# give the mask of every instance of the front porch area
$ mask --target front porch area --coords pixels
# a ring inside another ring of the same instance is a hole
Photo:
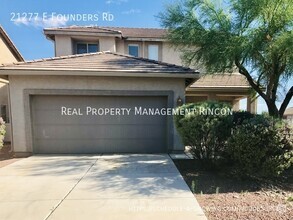
[[[257,97],[255,97],[250,86],[245,77],[237,73],[233,73],[231,74],[225,74],[205,75],[195,82],[188,87],[185,94],[186,99],[186,103],[194,103],[209,100],[219,101],[228,103],[232,105],[234,111],[240,110],[240,101],[246,98],[246,111],[253,113],[257,113]]]

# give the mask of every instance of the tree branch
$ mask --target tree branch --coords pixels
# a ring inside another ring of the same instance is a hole
[[[244,66],[242,65],[241,64],[238,59],[235,59],[235,63],[236,65],[239,69],[239,73],[245,76],[251,86],[261,97],[267,101],[269,101],[265,93],[261,90],[260,86],[256,84],[251,76]]]
[[[280,117],[282,117],[291,99],[293,95],[293,86],[292,86],[286,95],[286,96],[282,104],[281,105],[280,110],[279,108],[279,113]]]

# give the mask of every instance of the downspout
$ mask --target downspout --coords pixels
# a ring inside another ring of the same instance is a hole
[[[10,152],[14,152],[14,145],[13,130],[12,116],[11,111],[12,111],[11,104],[10,88],[10,85],[8,81],[7,85],[8,93],[8,99],[9,111],[10,127],[11,144],[11,147]]]

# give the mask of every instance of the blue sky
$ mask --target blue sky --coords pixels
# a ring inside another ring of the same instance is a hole
[[[5,29],[24,57],[28,60],[39,58],[50,57],[54,55],[52,42],[48,41],[45,37],[42,32],[43,27],[55,25],[57,26],[66,25],[89,25],[112,26],[143,27],[160,27],[158,20],[154,15],[156,15],[164,8],[164,4],[171,2],[171,0],[165,0],[161,1],[153,0],[149,1],[139,0],[83,0],[85,1],[72,0],[74,1],[66,0],[0,0],[1,4],[0,11],[0,23]],[[28,23],[15,22],[11,21],[13,14],[11,13],[15,13],[15,19],[18,18],[17,13],[24,13],[39,13],[39,18],[43,19],[43,13],[47,13],[48,16],[55,12],[57,14],[98,14],[99,21],[70,21],[63,23],[51,21],[43,22],[35,22],[33,18]],[[102,21],[102,13],[110,13],[114,15],[114,21]]]
[[[43,33],[43,27],[76,25],[88,25],[111,26],[138,27],[161,27],[156,16],[160,11],[164,10],[164,6],[169,3],[174,2],[174,0],[123,0],[85,0],[81,1],[77,0],[15,0],[0,0],[1,5],[0,10],[0,23],[4,28],[10,37],[26,60],[29,60],[54,56],[54,48],[53,43],[46,39]],[[66,15],[70,14],[74,15],[81,14],[92,16],[97,15],[98,21],[88,19],[81,21],[76,21],[56,19],[57,14]],[[115,17],[113,21],[107,21],[102,19],[103,13],[111,14]],[[258,108],[259,112],[266,111],[266,104],[261,100],[259,100]],[[241,107],[245,108],[245,99],[241,103]],[[27,13],[26,19],[23,19],[23,13]],[[30,20],[31,13],[35,13]],[[292,99],[289,106],[293,106]],[[292,79],[288,84],[293,84]],[[38,15],[36,20],[34,17]]]

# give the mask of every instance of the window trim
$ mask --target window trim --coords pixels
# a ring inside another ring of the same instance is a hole
[[[134,46],[138,48],[138,56],[136,57],[140,57],[140,45],[139,44],[135,44],[131,43],[127,45],[128,51],[128,55],[132,56],[134,56],[130,54],[129,46],[130,48],[130,46]]]
[[[77,49],[79,43],[80,44],[85,44],[86,46],[86,48],[87,52],[85,53],[89,53],[89,44],[96,44],[97,46],[97,52],[100,52],[100,46],[99,41],[97,42],[76,42],[75,44],[76,54],[84,54],[82,53],[78,53],[78,47]]]
[[[160,57],[159,54],[160,48],[158,44],[148,44],[147,48],[148,52],[147,56],[149,60],[150,58],[151,60],[150,55],[150,49],[149,51],[150,46],[156,46],[157,48],[157,60],[155,61],[159,61]]]

